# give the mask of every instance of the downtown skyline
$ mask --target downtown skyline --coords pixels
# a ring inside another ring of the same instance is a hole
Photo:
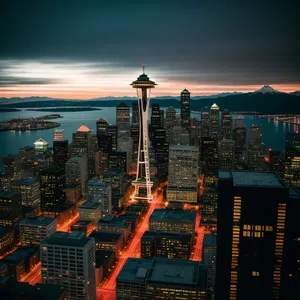
[[[90,1],[86,4],[75,1],[57,2],[47,6],[37,1],[17,5],[7,2],[3,4],[0,36],[4,43],[0,51],[0,97],[11,97],[43,96],[70,99],[88,99],[111,96],[135,96],[134,91],[128,87],[132,79],[140,74],[142,64],[146,64],[146,71],[156,81],[160,83],[158,89],[153,91],[152,96],[176,96],[185,87],[192,92],[193,96],[209,95],[225,92],[252,92],[267,84],[282,92],[292,92],[300,89],[299,59],[297,53],[300,47],[297,37],[297,4],[276,4],[268,5],[267,1],[223,4],[217,1],[213,4],[190,1],[183,3],[179,1],[155,1],[150,4],[133,1]]]

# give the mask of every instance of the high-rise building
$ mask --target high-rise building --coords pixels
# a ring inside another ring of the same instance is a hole
[[[219,167],[218,148],[217,141],[215,138],[209,137],[203,137],[201,140],[201,161],[204,162],[204,170],[206,174],[218,175]]]
[[[153,105],[152,103],[151,118],[151,138],[153,139],[154,136],[157,129],[163,128],[163,120],[161,116],[160,107],[160,105],[155,103]]]
[[[222,113],[221,122],[221,139],[228,139],[228,140],[232,139],[232,117],[230,111],[226,110],[225,109]]]
[[[138,102],[136,101],[137,102],[132,102],[132,120],[131,124],[133,128],[139,128],[139,113]]]
[[[152,139],[152,145],[155,150],[156,148],[157,143],[162,143],[166,141],[166,132],[164,128],[157,128],[153,134]]]
[[[127,167],[127,173],[130,169],[131,170],[132,159],[133,155],[133,138],[131,137],[127,137],[129,138],[123,138],[118,140],[118,150],[122,152],[126,152],[126,160],[127,164],[126,169]],[[109,168],[111,168],[110,166]]]
[[[88,153],[91,141],[92,133],[91,129],[89,128],[84,124],[83,124],[77,129],[76,133],[73,133],[73,142],[74,144],[83,146],[86,150],[87,152]]]
[[[69,150],[68,140],[54,140],[53,143],[53,160],[56,166],[60,168],[65,168],[65,163],[67,162],[68,158],[68,148]]]
[[[21,160],[24,161],[24,160],[33,161],[35,158],[35,148],[32,146],[25,146],[21,148],[20,147],[20,152]]]
[[[201,112],[201,125],[200,136],[201,138],[206,137],[210,137],[210,114],[207,108],[204,108]]]
[[[235,126],[233,132],[233,139],[235,143],[234,160],[234,168],[237,170],[241,170],[245,168],[246,144],[246,129],[244,125],[244,119],[240,118],[236,118],[238,119],[235,119]]]
[[[111,135],[99,134],[98,137],[98,147],[100,151],[99,158],[99,163],[100,173],[108,170],[108,164],[109,154],[111,153],[112,149],[112,137]]]
[[[53,137],[53,141],[63,141],[64,139],[64,130],[62,129],[54,129]]]
[[[283,179],[284,175],[284,161],[282,160],[280,151],[275,151],[271,149],[269,149],[269,166],[268,170],[272,172],[277,172]]]
[[[195,146],[199,146],[200,141],[199,138],[201,130],[201,122],[196,118],[192,118],[191,121],[190,138],[190,145]]]
[[[10,191],[20,193],[21,197],[22,206],[33,207],[39,207],[40,205],[41,198],[40,187],[40,183],[38,179],[33,177],[29,178],[23,178],[20,180],[15,181],[11,181],[10,187]]]
[[[65,166],[66,178],[66,184],[70,184],[79,183],[81,187],[81,193],[82,195],[86,194],[86,188],[88,179],[87,172],[87,159],[85,155],[83,156],[75,156],[70,158],[67,162]]]
[[[36,156],[40,156],[40,157],[44,155],[48,148],[48,142],[47,142],[41,138],[40,138],[34,143],[35,151]]]
[[[41,208],[43,212],[49,207],[53,206],[57,204],[61,204],[65,203],[65,173],[64,169],[56,167],[47,169],[40,171],[40,179],[41,201]]]
[[[88,181],[88,187],[87,200],[88,202],[97,203],[101,203],[102,205],[102,211],[104,215],[107,215],[112,213],[112,192],[111,185],[108,183],[101,181],[98,179],[93,179]]]
[[[96,202],[91,202],[87,201],[78,207],[78,208],[80,219],[80,220],[91,221],[95,227],[98,223],[102,217],[102,213],[103,207],[102,203]]]
[[[216,264],[217,242],[217,236],[213,234],[205,234],[204,236],[202,257],[204,266],[207,268],[207,299],[215,299],[215,286],[216,268]]]
[[[120,169],[126,174],[128,170],[127,157],[128,155],[126,151],[112,151],[109,156],[109,163],[108,165],[109,169],[114,168]]]
[[[0,226],[0,255],[2,256],[6,251],[11,249],[14,245],[14,230],[12,227]],[[5,276],[7,272],[7,266],[6,264],[1,262],[0,265],[0,278]]]
[[[168,173],[169,155],[169,143],[167,142],[160,142],[156,144],[155,152],[155,156],[157,168],[157,177],[160,182],[164,182],[168,177]]]
[[[297,188],[300,189],[300,150],[299,150],[295,147],[293,148],[286,148],[285,154],[284,173],[284,179],[288,184]]]
[[[94,136],[91,137],[91,141],[89,149],[87,158],[88,160],[88,177],[89,179],[94,178],[96,178],[99,173],[99,165],[100,161],[99,155],[98,140],[97,136],[92,135]]]
[[[181,127],[185,129],[189,132],[190,132],[190,113],[191,109],[190,96],[190,92],[186,89],[184,89],[181,93]]]
[[[118,138],[129,137],[130,133],[130,107],[123,102],[119,104],[116,109],[116,123],[118,127]]]
[[[102,134],[106,135],[107,133],[108,122],[105,119],[101,118],[96,122],[97,131],[97,135],[98,137],[101,133]]]
[[[179,145],[188,146],[190,143],[190,135],[188,131],[180,126],[181,125],[177,125],[173,127],[171,136],[170,145]]]
[[[136,162],[138,157],[139,139],[139,128],[137,127],[132,127],[130,132],[131,132],[132,144],[133,142],[132,151],[132,162]]]
[[[56,232],[56,220],[53,218],[49,218],[41,216],[37,216],[39,217],[27,218],[21,221],[19,226],[20,234],[20,238],[22,246],[32,246],[39,247],[41,241],[45,239],[48,236]]]
[[[149,150],[149,142],[148,125],[150,94],[150,90],[155,87],[156,83],[150,80],[148,76],[144,72],[144,66],[143,69],[143,74],[140,75],[137,80],[131,83],[133,88],[137,89],[138,102],[140,121],[139,140],[139,144],[137,166],[136,179],[132,183],[134,187],[134,192],[132,198],[137,200],[148,201],[152,201],[152,195],[151,188],[153,184],[150,177]]]
[[[118,127],[115,125],[108,125],[107,130],[107,135],[111,137],[111,146],[113,151],[117,150],[118,131]]]
[[[116,280],[116,300],[127,299],[132,299],[136,300],[143,299],[195,299],[202,300],[206,299],[206,270],[201,263],[194,261],[169,259],[161,257],[156,257],[152,259],[143,259],[129,258],[126,262]]]
[[[210,110],[210,136],[216,140],[218,143],[219,139],[219,107],[218,105],[214,103],[211,107]]]
[[[262,142],[262,136],[261,129],[259,126],[253,125],[252,126],[248,128],[247,145],[247,158],[248,170],[258,171],[262,171],[266,170],[266,161],[265,163],[266,148],[264,144]]]
[[[286,135],[286,148],[297,148],[295,149],[300,150],[300,136],[299,132],[287,132]]]
[[[197,203],[198,199],[198,187],[199,165],[199,152],[197,147],[191,146],[170,146],[169,151],[168,181],[167,196],[168,201],[176,202],[191,203]]]
[[[176,111],[171,105],[166,111],[166,120],[165,124],[166,134],[166,138],[167,142],[169,142],[171,141],[172,133],[173,129],[176,124]]]
[[[21,201],[21,197],[19,193],[11,192],[0,191],[0,226],[17,228],[18,225],[21,219],[22,211]]]
[[[146,231],[142,237],[141,242],[141,258],[152,258],[155,256],[160,256],[165,257],[171,259],[184,259],[188,260],[190,257],[192,246],[192,241],[193,239],[191,234],[175,233],[164,232]]]
[[[11,179],[19,180],[22,176],[21,161],[21,157],[16,155],[10,155],[6,156],[3,156],[2,159],[2,164],[3,168],[5,171],[5,173],[9,175]]]
[[[149,219],[149,231],[167,232],[180,233],[185,233],[190,234],[194,236],[195,230],[196,215],[195,211],[176,210],[168,209],[155,209],[151,215]]]
[[[300,194],[286,185],[276,173],[260,172],[220,172],[219,183],[217,252],[216,279],[216,299],[244,299],[292,299],[299,291],[299,266],[299,246],[297,240],[300,231],[298,214],[300,203]]]
[[[41,242],[41,253],[42,279],[43,283],[62,285],[68,293],[68,299],[87,300],[96,299],[95,257],[95,243],[93,238],[86,237],[84,233],[75,231],[71,233],[61,232],[56,232]]]
[[[220,143],[220,159],[219,164],[220,170],[227,171],[235,170],[234,169],[234,160],[235,144],[233,140],[226,139],[222,139]]]

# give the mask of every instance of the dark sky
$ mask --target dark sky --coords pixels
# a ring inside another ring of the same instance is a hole
[[[187,0],[183,1],[169,0],[136,1],[116,0],[81,1],[77,0],[25,1],[2,0],[0,5],[0,96],[27,95],[31,92],[49,94],[49,86],[52,94],[68,95],[72,86],[76,88],[70,95],[90,96],[110,94],[129,94],[125,82],[135,79],[139,72],[141,63],[146,64],[149,75],[162,84],[162,89],[158,94],[178,94],[178,84],[185,85],[199,93],[204,93],[234,90],[248,90],[257,86],[268,84],[280,87],[284,90],[292,90],[300,87],[300,5],[289,1],[215,1]],[[83,82],[79,87],[78,81]]]

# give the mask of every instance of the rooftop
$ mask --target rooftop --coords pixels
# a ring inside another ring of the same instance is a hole
[[[56,219],[54,218],[49,218],[41,216],[37,216],[39,217],[33,217],[27,218],[21,221],[20,224],[21,225],[23,225],[46,226],[50,224],[55,222]]]
[[[9,199],[10,199],[14,197],[19,195],[18,193],[14,192],[0,191],[0,198]]]
[[[198,152],[198,148],[196,146],[182,145],[171,145],[170,147],[170,151],[173,150],[185,150]]]
[[[186,88],[180,93],[185,94],[190,94],[190,93]]]
[[[48,145],[48,141],[47,143],[44,139],[40,138],[35,142],[34,141],[34,145],[46,145],[44,146]]]
[[[52,167],[47,169],[41,170],[40,174],[42,175],[47,174],[64,174],[65,172],[63,168],[56,167]]]
[[[70,227],[74,227],[75,229],[75,227],[86,226],[93,223],[91,222],[93,221],[87,220],[79,220]]]
[[[112,169],[107,170],[109,171],[103,172],[100,174],[104,177],[115,176],[119,176],[124,174],[123,170],[122,169],[114,168],[110,168]]]
[[[101,117],[97,122],[106,123],[108,123],[106,120]]]
[[[150,221],[159,220],[169,220],[188,221],[195,221],[196,217],[196,212],[192,211],[177,210],[167,209],[155,209],[150,217]]]
[[[211,107],[211,109],[219,109],[219,107],[215,102]]]
[[[13,227],[4,226],[0,226],[0,235],[4,235],[10,232],[13,232],[14,231]]]
[[[91,202],[88,201],[84,202],[80,207],[79,205],[79,210],[82,209],[96,209],[101,208],[102,204],[98,202]]]
[[[85,124],[83,124],[77,129],[77,133],[90,133],[91,132],[91,128],[90,130]]]
[[[142,239],[160,238],[164,238],[180,240],[188,240],[190,241],[192,237],[191,234],[179,233],[163,232],[149,231],[145,231],[144,236],[143,234]]]
[[[38,179],[34,177],[25,177],[27,178],[23,178],[20,180],[15,180],[10,183],[13,185],[30,185],[38,182]]]
[[[217,236],[213,234],[205,234],[204,237],[203,244],[204,248],[206,246],[216,246],[217,244]]]
[[[95,251],[96,261],[96,268],[100,268],[108,258],[109,258],[113,255],[115,255],[113,251],[101,250],[97,250]]]
[[[74,231],[70,233],[58,231],[45,238],[41,243],[41,245],[57,245],[62,246],[83,247],[89,243],[90,243],[92,239],[88,237],[87,238],[83,232]]]
[[[108,183],[104,182],[99,179],[90,179],[88,182],[88,186],[97,186],[104,187],[108,187],[111,185]]]
[[[108,242],[115,243],[119,241],[122,237],[122,234],[116,233],[110,233],[97,231],[93,231],[89,236],[95,238],[95,241],[98,242]]]

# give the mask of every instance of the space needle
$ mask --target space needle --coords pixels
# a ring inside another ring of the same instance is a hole
[[[151,187],[153,186],[153,182],[151,182],[150,174],[149,153],[149,145],[148,124],[150,93],[152,88],[155,88],[156,83],[150,80],[148,76],[145,73],[145,67],[143,64],[143,74],[140,75],[137,80],[131,83],[132,87],[137,90],[138,105],[139,113],[139,146],[138,151],[137,166],[136,179],[132,183],[134,187],[134,192],[131,200],[146,201],[151,201],[152,199]]]

